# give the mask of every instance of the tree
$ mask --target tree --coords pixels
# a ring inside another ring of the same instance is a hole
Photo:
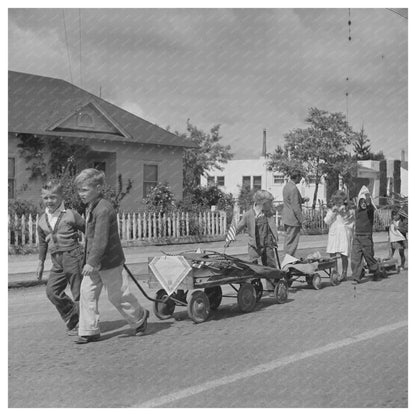
[[[299,166],[308,175],[312,176],[315,189],[313,198],[312,207],[314,209],[316,205],[318,189],[322,176],[330,174],[341,174],[343,170],[343,164],[350,161],[351,157],[347,150],[353,139],[357,135],[352,130],[342,113],[330,113],[326,111],[315,108],[310,108],[306,120],[309,126],[303,129],[299,128],[295,129],[284,135],[285,141],[284,149],[278,147],[271,156],[268,166],[273,169],[287,173],[295,166]]]
[[[386,159],[382,150],[374,154],[371,150],[371,145],[370,141],[364,131],[364,126],[362,126],[361,131],[357,134],[355,139],[353,142],[353,148],[355,155],[356,160],[373,160],[378,161]]]
[[[171,211],[175,208],[174,195],[169,186],[167,182],[163,183],[160,183],[153,187],[143,200],[147,210],[150,212],[154,212],[163,214]]]
[[[187,133],[181,134],[176,133],[181,136],[189,139],[199,147],[186,149],[184,153],[183,176],[183,186],[185,196],[200,184],[200,177],[208,170],[214,168],[221,169],[221,164],[225,163],[233,157],[230,146],[220,144],[222,137],[219,133],[220,125],[217,125],[211,128],[210,133],[207,134],[193,125],[187,120]]]
[[[359,132],[356,138],[356,139],[353,144],[353,149],[356,156],[357,160],[365,160],[369,159],[370,154],[371,150],[371,145],[369,140],[364,132],[364,126],[362,126],[360,133]]]

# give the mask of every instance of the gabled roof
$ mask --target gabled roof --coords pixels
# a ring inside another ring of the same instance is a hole
[[[58,79],[12,71],[9,71],[9,124],[8,131],[14,133],[26,133],[66,137],[79,137],[101,139],[123,142],[134,142],[144,144],[151,144],[184,147],[197,147],[192,141],[182,138],[96,96],[66,81]],[[86,129],[82,134],[59,125],[72,118],[82,109],[88,107],[101,114],[108,124],[106,131],[93,131]]]

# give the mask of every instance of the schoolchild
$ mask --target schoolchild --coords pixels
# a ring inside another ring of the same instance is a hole
[[[56,308],[66,325],[68,335],[77,335],[77,328],[79,317],[79,305],[83,251],[79,243],[79,231],[85,231],[84,219],[74,210],[65,208],[63,197],[63,185],[58,181],[50,180],[42,187],[41,194],[45,209],[39,220],[37,229],[38,235],[39,260],[36,275],[38,280],[42,279],[44,264],[48,249],[51,256],[52,266],[46,286],[46,293],[48,298]],[[72,299],[64,292],[68,285],[71,291]]]

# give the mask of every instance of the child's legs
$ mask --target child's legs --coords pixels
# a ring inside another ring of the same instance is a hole
[[[261,256],[263,265],[271,267],[276,268],[277,266],[274,254],[274,251],[272,247],[267,246],[263,251]],[[265,286],[266,290],[274,290],[274,286],[273,285],[268,279],[264,279],[265,281]]]
[[[100,334],[99,323],[98,301],[103,285],[100,275],[96,272],[92,272],[91,275],[83,277],[80,290],[80,303],[79,333],[80,336],[88,336]]]
[[[374,273],[378,271],[379,270],[379,266],[374,256],[374,247],[373,240],[371,235],[363,235],[365,236],[361,236],[361,242],[363,255],[364,257],[370,272]]]
[[[349,261],[348,260],[348,256],[341,254],[342,273],[342,276],[345,277],[346,277],[348,269],[348,265]]]
[[[334,268],[337,273],[339,271],[338,262],[338,261],[335,262],[335,266]],[[330,257],[334,257],[337,256],[337,253],[329,253]]]
[[[65,292],[65,290],[68,284],[68,280],[63,268],[63,257],[62,253],[56,253],[51,255],[52,263],[52,268],[50,272],[46,287],[46,293],[48,298],[56,308],[62,318],[65,322],[69,320],[74,310],[75,304]]]
[[[361,245],[360,240],[358,236],[355,236],[353,240],[351,254],[351,258],[352,278],[355,279],[359,279],[361,274],[362,268],[362,260],[363,254]]]
[[[139,303],[137,299],[130,291],[127,278],[122,272],[123,266],[121,265],[115,268],[106,270],[100,270],[99,273],[108,293],[108,299],[128,322],[133,329],[139,326],[143,323],[145,316],[144,310]]]
[[[405,260],[406,262],[405,254],[405,250],[404,248],[400,248],[399,250],[399,254],[401,259],[401,267],[404,268],[405,266]]]
[[[83,257],[82,250],[80,247],[75,249],[68,252],[63,253],[63,268],[69,282],[70,287],[73,298],[75,302],[79,302],[80,296],[80,289],[82,277],[82,267]]]

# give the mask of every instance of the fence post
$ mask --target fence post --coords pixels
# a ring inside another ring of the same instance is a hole
[[[35,240],[37,246],[39,242],[39,238],[37,230],[38,226],[39,218],[39,214],[36,215],[35,230],[36,230],[35,235]]]
[[[8,246],[10,246],[11,242],[11,229],[10,216],[8,213]]]
[[[186,218],[185,216],[186,220],[185,218],[186,224],[185,223],[186,230],[186,236],[189,236],[189,212],[186,212]]]
[[[138,239],[142,239],[142,216],[140,212],[138,212],[137,220],[138,224]]]
[[[18,218],[17,214],[15,214],[14,221],[15,236],[15,240],[14,242],[15,246],[18,246],[18,234],[17,230]]]
[[[125,239],[127,240],[131,240],[130,231],[131,233],[131,215],[132,214],[128,213],[127,218],[126,230],[126,234]]]
[[[33,215],[29,214],[28,226],[29,230],[29,244],[32,245],[33,245],[33,225],[32,216]]]

